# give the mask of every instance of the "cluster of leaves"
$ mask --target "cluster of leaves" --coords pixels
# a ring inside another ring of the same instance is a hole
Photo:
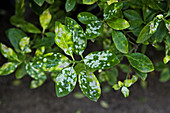
[[[33,79],[30,86],[32,88],[36,88],[42,85],[47,78],[46,74],[50,74],[56,85],[56,93],[59,98],[68,95],[75,88],[77,81],[81,90],[88,98],[94,101],[97,101],[101,94],[100,83],[107,81],[115,90],[119,90],[121,87],[121,91],[126,98],[129,94],[129,87],[137,81],[139,76],[144,81],[147,77],[147,73],[151,72],[155,69],[151,60],[144,54],[146,50],[147,45],[152,44],[155,48],[159,48],[163,42],[165,46],[165,56],[163,60],[166,65],[170,59],[170,19],[168,19],[170,12],[170,4],[168,0],[120,0],[122,1],[114,0],[67,0],[65,3],[65,12],[61,8],[64,2],[55,0],[29,0],[28,3],[32,9],[39,17],[39,22],[43,30],[41,30],[33,24],[24,18],[24,14],[27,3],[23,0],[16,0],[15,11],[15,15],[10,18],[10,23],[18,28],[10,28],[6,33],[8,38],[14,49],[10,48],[3,44],[0,44],[0,49],[3,56],[8,59],[8,62],[2,65],[0,69],[0,75],[8,75],[14,72],[17,79],[21,78],[27,74]],[[95,15],[88,11],[79,12],[78,14],[74,14],[78,18],[73,18],[67,15],[73,11],[76,11],[77,6],[84,3],[84,7],[91,7],[88,9],[94,9],[94,7],[98,7],[100,9],[100,13]],[[103,46],[103,51],[94,51],[87,54],[89,55],[82,55],[85,53],[88,41],[102,41]],[[119,67],[124,72],[128,74],[124,82],[117,81],[118,72],[117,67]],[[129,61],[129,65],[122,64],[120,63],[124,57]],[[162,72],[164,77],[169,69],[169,68],[167,66]],[[81,60],[79,61],[75,60],[75,56],[80,56]],[[98,79],[94,72],[99,70]],[[140,53],[138,47],[142,45],[142,50]],[[165,81],[170,78],[166,77]]]

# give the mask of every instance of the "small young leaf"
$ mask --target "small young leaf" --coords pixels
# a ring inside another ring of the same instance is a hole
[[[106,21],[108,25],[112,28],[116,30],[122,30],[127,28],[131,26],[129,25],[128,21],[124,20],[126,19],[118,18],[113,18],[115,19],[110,19]]]
[[[104,15],[102,16],[104,16],[104,20],[112,19],[113,17],[117,17],[115,18],[123,16],[122,15],[121,9],[123,8],[123,3],[117,2],[118,3],[114,3],[108,6],[104,11]]]
[[[121,91],[125,98],[129,96],[129,89],[126,87],[122,87]]]
[[[77,16],[78,20],[82,23],[85,24],[89,24],[93,21],[98,21],[98,18],[94,15],[88,12],[80,12]]]
[[[92,69],[104,69],[112,67],[116,65],[120,62],[116,55],[110,51],[108,50],[106,51],[96,51],[89,54],[84,58],[84,61],[85,65]]]
[[[124,53],[128,53],[128,41],[124,34],[122,32],[118,31],[113,31],[112,34],[112,38],[116,48],[121,52]]]
[[[67,0],[65,4],[65,8],[66,12],[69,12],[74,8],[76,4],[76,0]]]
[[[125,81],[124,79],[124,86],[126,87],[130,87],[133,83],[134,82],[130,79],[126,79]]]
[[[49,9],[47,9],[40,15],[39,20],[41,25],[43,29],[43,33],[45,30],[45,28],[46,30],[52,18],[52,14],[51,16]]]
[[[138,76],[136,75],[132,75],[132,78],[131,79],[133,84],[138,80]]]
[[[26,76],[26,67],[25,69],[26,65],[27,64],[23,63],[21,64],[20,64],[16,70],[15,75],[15,76],[17,79],[21,79],[25,74]]]
[[[10,60],[19,61],[17,54],[16,54],[12,48],[9,48],[5,45],[1,43],[0,45],[0,49],[2,54],[4,57],[9,59]]]
[[[74,67],[70,67],[63,69],[61,73],[60,72],[56,79],[56,93],[58,97],[62,97],[68,95],[73,90],[75,86],[77,81],[77,77],[76,73],[73,68]]]
[[[14,62],[8,62],[4,64],[0,67],[0,73],[1,77],[3,75],[8,75],[14,72],[17,67],[19,64],[20,63]]]
[[[97,20],[92,22],[88,24],[87,24],[85,33],[88,40],[89,39],[93,39],[97,37],[102,33],[103,29],[103,23]]]
[[[34,1],[37,5],[42,6],[45,0],[34,0]]]
[[[74,44],[73,39],[71,34],[68,30],[66,26],[63,25],[59,22],[55,22],[55,43],[62,49],[63,49],[66,54],[71,55],[73,54],[74,48]]]
[[[141,72],[145,73],[150,72],[154,70],[154,67],[151,61],[148,57],[143,54],[139,53],[132,53],[128,55],[125,56],[127,57],[129,62],[133,67]]]
[[[79,85],[81,89],[82,92],[90,99],[96,102],[100,96],[101,95],[101,91],[100,84],[95,76],[92,72],[87,71],[84,71],[80,72],[78,80],[79,81]]]
[[[74,69],[76,72],[78,76],[80,72],[85,70],[86,68],[84,63],[78,63],[74,68]]]
[[[99,0],[83,0],[83,4],[85,4],[89,5],[93,4]]]
[[[29,48],[30,44],[29,46],[30,40],[30,38],[28,37],[24,37],[20,40],[19,45],[21,50],[26,53],[30,53],[31,51],[30,46]]]
[[[115,90],[119,90],[120,88],[121,87],[117,84],[115,84],[115,86],[114,84],[112,88]]]
[[[73,19],[69,17],[66,17],[66,18],[65,22],[66,20],[66,25],[67,27],[70,31],[72,35],[74,44],[74,52],[79,55],[83,55],[82,54],[84,51],[86,47],[87,41],[87,40],[84,33],[83,28]]]

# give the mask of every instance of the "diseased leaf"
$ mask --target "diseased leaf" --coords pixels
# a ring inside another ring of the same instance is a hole
[[[0,67],[0,74],[1,76],[5,75],[9,75],[9,74],[13,73],[19,64],[18,62],[8,62],[4,64]]]
[[[129,62],[133,67],[141,72],[145,73],[150,72],[154,70],[154,67],[151,61],[146,55],[139,53],[132,53],[128,55],[125,56],[127,57]]]
[[[66,24],[67,28],[71,31],[70,32],[72,35],[73,40],[74,44],[74,52],[79,55],[83,55],[82,54],[84,51],[86,47],[87,41],[87,40],[84,33],[83,28],[73,19],[69,17],[66,17],[66,18],[65,22],[66,20]]]
[[[124,34],[122,32],[118,31],[112,31],[112,38],[116,48],[121,52],[124,53],[128,53],[128,41]]]
[[[82,23],[85,24],[89,24],[93,21],[98,21],[98,18],[94,15],[88,12],[80,12],[77,16],[78,20]]]
[[[80,72],[78,80],[79,81],[79,85],[81,90],[87,97],[93,101],[94,101],[96,102],[99,98],[101,94],[101,91],[100,84],[95,76],[92,72],[87,71],[83,71],[81,72]]]
[[[125,98],[129,96],[129,89],[126,87],[122,87],[121,91]]]
[[[122,17],[122,13],[121,9],[123,8],[123,3],[119,2],[115,2],[117,3],[114,3],[108,6],[104,11],[104,15],[102,16],[104,16],[104,20],[112,19],[114,16],[116,18],[120,17],[121,18]]]
[[[101,32],[102,34],[103,28],[103,23],[97,20],[92,22],[88,24],[87,24],[85,33],[88,40],[89,39],[93,39],[99,36],[100,36]]]
[[[68,95],[71,91],[72,93],[72,91],[75,87],[77,81],[77,77],[76,73],[73,68],[74,67],[70,67],[63,69],[61,73],[59,73],[56,79],[56,93],[58,97],[62,97]]]
[[[66,12],[69,12],[74,8],[76,4],[76,0],[67,0],[65,4],[65,8]]]
[[[29,46],[30,40],[30,38],[28,37],[24,37],[20,40],[19,45],[21,50],[26,53],[30,53],[31,51],[30,46],[29,48],[30,44]]]
[[[40,15],[39,20],[41,25],[43,29],[43,33],[45,30],[45,28],[46,30],[52,18],[52,14],[51,16],[49,9],[44,10],[46,11],[42,11],[44,12]]]
[[[112,28],[115,30],[122,30],[127,28],[131,26],[129,25],[128,21],[124,20],[126,19],[119,18],[115,18],[113,19],[106,20],[107,24]]]
[[[72,55],[74,50],[74,44],[73,39],[71,34],[68,30],[66,26],[63,25],[59,22],[55,22],[55,43],[63,50],[64,50],[65,53],[69,55]]]
[[[43,79],[33,80],[32,80],[30,84],[30,88],[32,89],[37,88],[43,84],[45,82],[46,78]]]
[[[85,4],[89,5],[93,4],[99,0],[83,0],[83,4]]]
[[[9,48],[5,45],[1,43],[0,45],[0,49],[2,54],[4,57],[9,59],[10,60],[19,61],[17,54],[16,54],[12,48]]]
[[[112,67],[116,65],[120,62],[116,55],[110,51],[108,50],[106,51],[98,51],[92,52],[89,54],[83,59],[86,66],[92,69],[104,69]]]

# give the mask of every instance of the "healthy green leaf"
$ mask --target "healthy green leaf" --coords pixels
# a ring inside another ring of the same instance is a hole
[[[124,34],[122,32],[118,31],[112,31],[112,38],[116,48],[121,52],[124,53],[128,53],[128,41]]]
[[[76,0],[67,0],[65,4],[65,8],[66,12],[69,12],[74,8],[76,4]]]
[[[93,4],[99,0],[83,0],[83,4],[85,4],[89,5]]]
[[[113,18],[115,19],[110,19],[106,21],[108,25],[112,28],[116,30],[122,30],[127,28],[131,26],[129,25],[128,21],[124,20],[126,19],[118,18]]]
[[[111,5],[113,3],[118,2],[118,0],[107,0],[108,5]]]
[[[136,75],[132,75],[132,78],[131,79],[133,84],[138,80],[138,76]]]
[[[133,83],[134,82],[130,79],[126,79],[125,81],[124,79],[124,86],[126,87],[130,87]]]
[[[2,54],[4,57],[9,59],[10,60],[19,61],[17,54],[16,54],[12,48],[9,48],[5,45],[1,43],[0,45],[0,49]]]
[[[63,69],[61,73],[60,72],[56,79],[56,93],[58,97],[62,97],[68,95],[71,91],[72,93],[72,91],[75,87],[77,81],[77,77],[76,73],[73,68],[74,67],[70,67]]]
[[[63,25],[59,22],[55,22],[55,43],[62,49],[63,49],[66,54],[71,55],[73,54],[74,48],[74,44],[73,39],[71,34],[68,30],[66,26]]]
[[[44,10],[46,11],[42,11],[44,12],[40,15],[39,20],[41,25],[43,29],[43,33],[45,30],[45,28],[46,30],[52,18],[52,14],[51,16],[49,9]]]
[[[114,84],[112,88],[115,90],[119,90],[120,88],[121,87],[117,84]]]
[[[47,3],[52,4],[54,3],[54,0],[45,0]]]
[[[8,62],[4,64],[0,67],[0,73],[1,77],[3,75],[8,75],[14,72],[17,67],[19,64],[20,63],[14,62]]]
[[[7,32],[8,40],[9,38],[10,42],[15,49],[16,51],[20,51],[19,42],[23,37],[26,37],[26,34],[20,30],[16,28],[10,28]]]
[[[53,72],[61,70],[66,67],[70,64],[70,60],[65,56],[59,53],[53,54],[55,53],[48,53],[42,56],[38,57],[37,57],[33,63],[33,65],[37,68],[39,68],[43,70],[44,71]]]
[[[101,32],[102,34],[103,28],[103,23],[97,20],[92,22],[88,24],[87,24],[85,33],[88,40],[89,39],[93,39],[99,36],[100,36]]]
[[[66,18],[65,22],[66,20],[66,24],[67,28],[71,31],[70,32],[72,35],[73,40],[74,44],[74,52],[79,55],[83,55],[82,54],[84,51],[86,47],[87,41],[87,40],[84,33],[83,28],[73,19],[69,17],[66,17]]]
[[[129,96],[129,89],[126,87],[122,87],[121,91],[125,98]]]
[[[116,55],[110,51],[108,50],[106,51],[98,51],[92,52],[86,56],[83,60],[84,60],[85,65],[92,69],[104,69],[112,67],[116,65],[120,62]]]
[[[133,68],[137,75],[138,76],[144,81],[144,79],[145,81],[147,77],[147,73],[140,72],[140,71],[134,68]]]
[[[45,1],[46,0],[34,0],[35,3],[41,7]]]
[[[123,3],[119,2],[115,3],[114,3],[108,6],[104,11],[104,15],[102,16],[104,16],[104,20],[112,19],[113,17],[118,18],[118,17],[122,17],[122,13],[121,10],[123,7]]]
[[[115,68],[110,69],[112,70],[107,70],[106,73],[107,77],[107,81],[109,85],[113,85],[117,83],[118,72],[117,68],[113,67]]]
[[[85,24],[89,24],[93,21],[98,21],[98,18],[94,15],[88,12],[80,12],[77,16],[78,20],[82,23]]]
[[[127,57],[129,62],[133,67],[141,72],[145,73],[150,72],[154,70],[154,67],[151,61],[146,55],[139,53],[132,53],[128,55],[125,56]]]
[[[163,82],[165,82],[169,80],[170,78],[170,70],[168,68],[164,68],[162,72],[161,73],[160,81]]]
[[[29,46],[30,40],[30,38],[28,37],[24,37],[20,40],[19,45],[21,50],[26,53],[30,53],[31,51],[30,46],[29,48],[30,44]]]
[[[93,101],[94,101],[96,102],[99,98],[101,94],[101,91],[100,84],[95,76],[92,72],[87,71],[84,71],[80,72],[78,80],[79,81],[79,85],[81,89],[81,90],[87,97]]]
[[[17,79],[21,79],[25,74],[26,76],[26,67],[25,69],[26,65],[27,64],[23,63],[21,64],[20,64],[16,70],[15,75],[15,76]]]
[[[85,64],[83,63],[78,63],[74,68],[74,69],[76,72],[78,76],[80,72],[86,70]]]

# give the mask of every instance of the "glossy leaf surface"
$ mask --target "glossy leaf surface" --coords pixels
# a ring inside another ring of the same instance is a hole
[[[79,81],[79,85],[83,93],[90,99],[94,101],[97,101],[99,98],[101,94],[101,91],[100,84],[95,76],[92,72],[87,71],[84,71],[80,72],[78,80]]]
[[[125,98],[129,96],[129,89],[126,87],[122,87],[121,91]]]
[[[74,8],[76,4],[76,0],[67,0],[65,4],[66,13],[67,12],[69,12]]]
[[[74,67],[69,67],[64,69],[60,72],[62,73],[59,73],[56,79],[56,93],[58,97],[62,97],[67,95],[73,90],[75,86],[77,81],[77,77],[76,73],[73,68]]]
[[[139,53],[132,53],[128,55],[125,56],[127,57],[129,62],[133,67],[141,72],[145,73],[153,71],[154,69],[153,65],[151,61],[146,55]]]
[[[30,53],[31,51],[30,46],[29,48],[30,44],[29,46],[30,40],[30,38],[28,37],[24,37],[20,40],[19,45],[21,50],[26,53]]]
[[[84,61],[85,65],[92,69],[102,69],[109,68],[116,65],[120,62],[116,55],[110,51],[108,50],[106,51],[96,51],[89,54],[84,58]]]
[[[74,50],[74,44],[73,39],[71,34],[68,30],[66,26],[63,25],[59,22],[55,22],[55,43],[63,50],[64,50],[65,53],[69,55],[72,55]]]
[[[80,22],[84,24],[89,24],[93,21],[97,21],[98,19],[96,16],[88,12],[82,12],[78,14],[77,17]]]
[[[142,79],[143,81],[146,80],[147,76],[147,73],[143,72],[141,72],[138,70],[134,68],[133,68],[136,73],[136,75]]]
[[[83,0],[83,4],[85,4],[89,5],[93,4],[99,0]]]
[[[24,63],[20,64],[17,68],[15,73],[15,77],[18,79],[21,79],[25,74],[26,76],[26,69],[25,68],[26,64]]]
[[[0,73],[1,77],[3,75],[8,75],[14,72],[18,65],[18,63],[16,62],[8,62],[4,64],[0,67]]]
[[[124,53],[128,53],[128,41],[124,34],[122,32],[118,31],[112,31],[112,38],[116,48],[121,52]]]

